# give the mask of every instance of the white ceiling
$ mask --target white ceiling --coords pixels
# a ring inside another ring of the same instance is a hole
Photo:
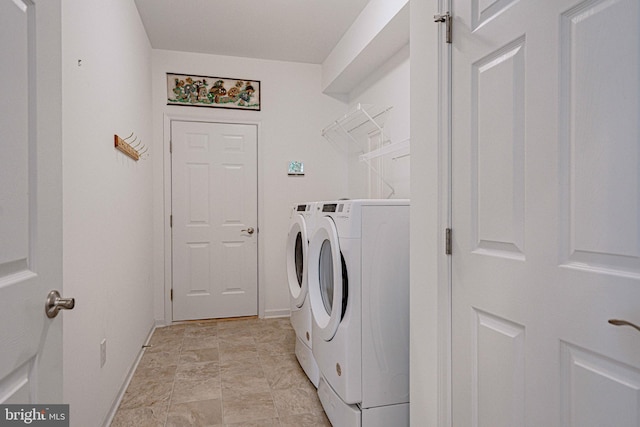
[[[369,0],[135,0],[138,9],[153,48],[255,58],[321,64],[366,5]]]

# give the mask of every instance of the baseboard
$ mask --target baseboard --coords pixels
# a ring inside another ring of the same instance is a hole
[[[116,414],[118,408],[136,370],[144,353],[144,347],[141,346],[140,350],[126,377],[124,382],[111,407],[103,424],[103,427],[109,427],[111,424]],[[159,327],[157,320],[152,326],[145,340],[143,345],[147,346],[156,328]]]
[[[281,309],[277,310],[265,310],[264,317],[265,318],[271,318],[286,317],[290,317],[290,309]]]
[[[166,326],[170,326],[171,324],[171,322],[170,321],[168,325],[165,320],[157,319],[155,321],[155,328],[165,327]]]

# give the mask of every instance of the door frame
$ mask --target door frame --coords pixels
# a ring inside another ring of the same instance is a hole
[[[440,270],[438,281],[438,307],[439,319],[438,326],[439,348],[438,367],[439,377],[439,395],[438,422],[440,427],[447,427],[452,426],[452,378],[453,374],[452,361],[452,313],[453,259],[451,254],[446,254],[446,229],[452,229],[452,135],[454,126],[452,112],[452,55],[453,43],[446,43],[446,25],[440,25],[438,41],[438,66],[439,70],[438,87],[438,108],[440,112],[438,138],[438,144],[441,155],[438,160],[440,165],[439,204],[441,206],[439,214],[439,230],[441,234],[438,265]],[[450,13],[452,21],[455,17],[451,0],[440,0],[440,14]]]
[[[261,120],[240,120],[234,117],[217,113],[205,115],[201,114],[195,114],[163,113],[163,208],[164,216],[162,222],[163,226],[164,270],[163,291],[164,323],[169,326],[173,321],[172,311],[171,290],[173,286],[172,255],[172,237],[170,221],[172,202],[172,162],[170,150],[171,130],[171,122],[176,121],[183,121],[228,124],[245,125],[255,125],[257,130],[257,158],[256,162],[257,174],[257,236],[258,240],[257,251],[257,289],[258,317],[263,318],[265,314],[263,285],[265,281],[263,277],[264,271],[262,264],[263,243],[259,232],[262,222],[263,203],[262,186],[262,148],[260,143],[261,137]]]
[[[452,55],[453,43],[446,43],[446,25],[441,24],[438,30],[437,48],[438,64],[438,94],[437,101],[439,114],[437,139],[439,155],[438,161],[439,165],[438,203],[440,207],[438,221],[439,242],[438,255],[438,275],[437,288],[438,324],[437,328],[438,342],[438,361],[437,366],[439,379],[438,392],[438,427],[452,427],[453,414],[452,397],[452,379],[453,375],[452,358],[452,316],[453,258],[451,254],[446,254],[446,229],[452,230],[452,135],[454,125],[452,111]],[[452,8],[452,0],[438,0],[439,14],[449,13],[453,22],[456,13]]]
[[[449,0],[428,0],[411,7],[411,74],[412,94],[417,94],[428,102],[416,101],[412,95],[411,106],[411,261],[411,373],[411,419],[413,423],[444,427],[451,427],[451,256],[445,254],[445,229],[450,227],[451,186],[450,181],[450,86],[448,59],[450,55],[451,45],[445,43],[445,25],[434,22],[434,14],[442,14],[448,11],[452,12]]]

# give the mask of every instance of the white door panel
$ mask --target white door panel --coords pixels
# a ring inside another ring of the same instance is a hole
[[[249,233],[250,228],[257,230],[257,126],[215,123],[172,121],[172,137],[173,287],[174,291],[173,320],[179,320],[257,315],[257,232]]]
[[[454,240],[452,266],[453,328],[452,347],[453,393],[452,413],[454,426],[520,426],[639,427],[640,333],[632,328],[614,327],[606,321],[616,317],[640,324],[640,138],[637,122],[640,115],[640,9],[636,0],[452,1],[454,24],[452,59],[452,224]]]
[[[61,292],[61,236],[58,232],[61,222],[60,175],[56,173],[60,151],[59,122],[52,128],[46,126],[50,115],[58,118],[56,109],[45,111],[45,103],[37,91],[37,84],[48,72],[49,63],[44,60],[37,49],[42,49],[42,37],[51,37],[42,22],[47,22],[54,28],[60,25],[60,17],[56,13],[57,4],[15,0],[0,0],[0,57],[0,74],[5,76],[0,83],[0,146],[2,150],[0,163],[0,403],[59,403],[61,398],[61,319],[48,319],[45,315],[44,304],[49,290],[56,286]],[[59,369],[48,372],[41,367],[51,363]],[[59,71],[52,71],[48,78],[59,78]]]
[[[561,15],[561,53],[562,101],[560,105],[560,167],[563,172],[561,184],[562,203],[561,208],[563,242],[561,262],[565,265],[640,277],[640,135],[638,125],[640,110],[638,92],[640,88],[640,33],[638,27],[640,8],[636,0],[618,0],[580,4]]]

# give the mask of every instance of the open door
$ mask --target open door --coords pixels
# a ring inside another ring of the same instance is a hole
[[[62,331],[61,316],[50,318],[45,314],[45,301],[50,290],[62,291],[62,200],[61,149],[61,55],[61,21],[59,0],[0,0],[0,76],[0,157],[0,404],[22,403],[35,404],[63,403],[62,388]],[[56,300],[70,307],[72,302]]]
[[[636,0],[601,0],[479,1],[453,0],[452,217],[453,252],[452,257],[452,318],[453,426],[637,427],[640,423],[640,332],[623,322],[640,323],[640,152],[638,120],[640,113],[640,3]]]

